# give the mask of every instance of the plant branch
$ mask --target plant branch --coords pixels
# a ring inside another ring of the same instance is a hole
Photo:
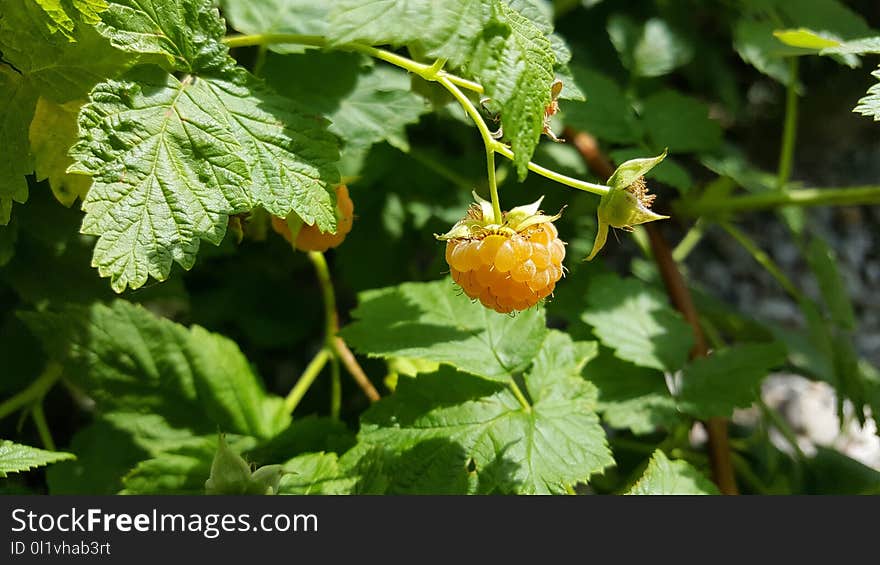
[[[343,339],[337,336],[334,341],[334,350],[341,363],[351,375],[370,401],[375,402],[379,400],[380,396],[378,392],[372,384]]]
[[[341,411],[341,380],[339,360],[335,353],[331,355],[330,363],[331,369],[331,391],[330,414],[332,419],[339,420]]]
[[[795,301],[800,302],[803,300],[804,296],[797,287],[784,273],[768,254],[758,247],[756,243],[743,232],[728,222],[721,222],[721,227],[739,243],[744,248],[748,251],[755,261],[771,274],[783,288]]]
[[[691,358],[702,357],[708,355],[708,347],[699,321],[699,317],[690,292],[672,256],[672,251],[656,224],[650,223],[644,226],[648,234],[654,257],[670,299],[675,307],[679,310],[691,326],[694,334],[695,344],[691,352]],[[725,494],[738,494],[732,462],[726,420],[722,418],[710,418],[705,424],[709,438],[709,448],[713,477],[721,492]],[[613,165],[601,152],[595,138],[584,132],[567,129],[565,134],[567,138],[571,139],[589,167],[602,177],[610,177],[613,172]]]
[[[333,357],[333,369],[332,378],[337,380],[339,363],[340,361],[367,397],[372,402],[379,400],[380,396],[369,380],[353,354],[347,346],[342,338],[338,336],[338,318],[335,295],[329,270],[323,253],[313,251],[308,253],[309,259],[313,264],[324,298],[326,331],[325,340],[325,348]],[[342,393],[334,379],[331,390],[334,395]],[[332,396],[331,410],[341,404],[341,400],[337,402],[336,397]]]
[[[789,206],[811,207],[816,206],[852,206],[880,204],[880,186],[860,186],[843,188],[814,188],[793,190],[778,192],[766,192],[736,196],[704,202],[700,200],[691,201],[683,200],[676,204],[675,209],[678,214],[694,217],[708,215],[751,211]]]
[[[609,186],[589,182],[567,176],[552,170],[548,169],[530,161],[527,166],[529,170],[556,182],[579,190],[602,196],[608,193],[610,190]],[[511,160],[514,160],[514,153],[510,148],[503,144],[495,141],[495,151],[499,154]]]
[[[798,113],[798,96],[797,92],[798,74],[798,57],[789,57],[789,67],[790,81],[787,87],[785,115],[781,150],[778,171],[776,189],[780,192],[784,192],[791,175],[796,144]]]
[[[41,400],[58,380],[62,373],[62,369],[61,365],[55,362],[50,362],[39,376],[26,388],[0,404],[0,418],[4,418],[22,408],[30,406]]]
[[[314,267],[322,292],[324,302],[325,318],[325,341],[328,348],[332,348],[332,342],[338,331],[338,316],[337,316],[335,295],[328,267],[323,253],[316,251],[311,251],[307,254]]]
[[[329,359],[330,353],[326,348],[322,348],[315,356],[308,365],[303,373],[285,399],[284,404],[285,408],[288,413],[292,413],[298,405]]]
[[[42,443],[45,449],[52,451],[56,451],[56,446],[46,419],[44,410],[41,397],[41,399],[34,403],[31,413],[33,419]]]

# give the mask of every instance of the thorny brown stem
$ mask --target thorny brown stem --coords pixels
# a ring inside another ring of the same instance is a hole
[[[691,359],[708,356],[707,344],[691,294],[672,256],[671,248],[657,225],[649,223],[644,226],[649,236],[654,257],[670,300],[691,326],[694,334],[695,343],[690,353]],[[738,494],[732,460],[728,434],[728,421],[723,418],[711,418],[703,423],[707,431],[709,451],[713,479],[723,494],[730,495]],[[562,135],[571,141],[591,170],[602,177],[609,178],[614,172],[614,166],[601,151],[597,141],[592,135],[567,128]]]

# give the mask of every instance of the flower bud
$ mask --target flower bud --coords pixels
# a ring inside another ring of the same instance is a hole
[[[609,226],[631,231],[633,226],[669,217],[649,210],[656,196],[649,193],[644,175],[661,162],[666,156],[666,151],[656,158],[630,160],[621,165],[608,180],[610,190],[601,200],[598,209],[598,228],[594,246],[587,260],[592,260],[606,243]]]

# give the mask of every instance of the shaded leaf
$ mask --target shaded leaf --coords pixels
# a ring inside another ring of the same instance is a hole
[[[57,104],[41,96],[37,103],[33,119],[30,124],[29,133],[30,147],[33,154],[36,180],[48,180],[57,200],[66,206],[71,206],[77,198],[84,199],[91,184],[91,179],[87,176],[70,174],[65,171],[74,161],[68,156],[68,150],[77,141],[77,114],[83,102],[73,101],[63,104]]]
[[[680,460],[670,461],[662,451],[658,449],[654,453],[644,474],[627,494],[639,495],[720,495],[717,488],[710,480],[688,463]]]
[[[663,374],[654,369],[640,367],[617,358],[607,349],[603,349],[602,353],[587,364],[584,370],[584,376],[598,388],[598,403],[597,408],[605,422],[611,427],[631,430],[635,435],[652,433],[660,429],[670,429],[680,418],[676,402],[668,390]]]
[[[768,344],[750,344],[736,345],[715,351],[709,357],[695,359],[685,367],[678,396],[681,409],[699,418],[718,417],[729,417],[735,408],[748,407],[760,394],[760,384],[772,369],[782,364],[785,359],[785,350],[778,342]]]
[[[221,431],[268,438],[284,428],[289,421],[280,398],[266,393],[258,377],[253,374],[247,361],[233,342],[198,326],[187,328],[153,315],[143,308],[120,300],[109,306],[98,304],[88,307],[69,307],[59,314],[22,314],[28,325],[43,341],[48,351],[65,365],[65,375],[95,399],[104,411],[148,411],[162,417],[171,426],[206,433]]]
[[[674,371],[683,366],[693,343],[693,334],[689,325],[668,304],[664,296],[634,279],[622,279],[612,274],[603,274],[593,280],[587,294],[588,307],[581,318],[593,327],[595,334],[605,346],[613,349],[617,357],[640,366],[665,371]]]

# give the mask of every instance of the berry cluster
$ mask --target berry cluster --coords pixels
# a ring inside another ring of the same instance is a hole
[[[446,260],[450,267],[452,277],[469,297],[479,300],[486,307],[502,313],[528,309],[552,293],[557,282],[563,275],[562,262],[565,256],[565,248],[553,223],[547,222],[531,226],[522,232],[510,235],[502,234],[492,234],[479,239],[448,240],[446,250]]]
[[[453,279],[470,298],[477,299],[486,307],[501,313],[524,310],[550,295],[563,274],[562,262],[565,256],[565,244],[559,239],[557,230],[552,222],[559,216],[547,216],[538,211],[540,201],[527,206],[518,207],[502,215],[502,223],[495,223],[491,204],[475,195],[477,201],[465,217],[446,234],[437,238],[447,241],[445,256]]]

